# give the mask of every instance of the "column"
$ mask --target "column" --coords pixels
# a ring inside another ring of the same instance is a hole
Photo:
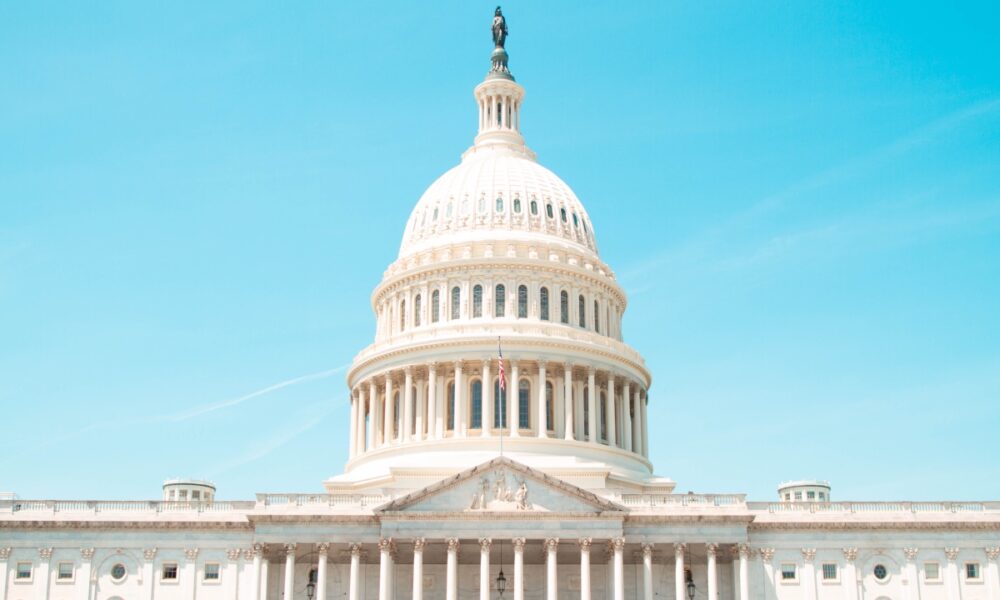
[[[675,600],[684,600],[686,596],[684,557],[687,547],[685,543],[676,543],[674,548],[675,552]]]
[[[429,372],[428,378],[427,405],[428,414],[427,418],[428,424],[428,437],[439,439],[443,437],[443,429],[442,425],[443,421],[439,418],[438,407],[437,378],[437,369],[435,363],[431,363],[428,368]]]
[[[384,445],[388,446],[396,442],[396,438],[395,421],[396,421],[394,396],[395,392],[391,373],[387,373],[385,377],[385,418],[383,424],[383,433]]]
[[[373,450],[376,446],[376,421],[377,389],[374,380],[369,380],[368,385],[369,392],[368,397],[368,429],[367,442],[365,446],[367,450]]]
[[[849,547],[841,549],[845,559],[845,563],[843,577],[843,581],[847,588],[846,600],[858,600],[858,593],[857,576],[855,562],[858,552],[857,547]],[[743,597],[748,599],[748,596]]]
[[[446,582],[446,600],[457,600],[457,562],[459,546],[459,540],[456,538],[451,538],[447,540],[447,559]]]
[[[427,408],[426,390],[422,381],[418,379],[416,385],[416,405],[414,417],[415,421],[413,437],[414,442],[423,440],[426,420]]]
[[[776,573],[774,567],[773,560],[775,549],[772,547],[768,548],[759,548],[759,556],[765,584],[764,598],[777,598],[776,579]]]
[[[590,555],[592,544],[592,538],[579,538],[580,554],[580,596],[581,600],[591,600],[591,566]]]
[[[524,567],[523,563],[524,547],[526,542],[525,538],[513,538],[512,543],[514,554],[514,600],[524,600]]]
[[[611,542],[613,550],[614,572],[614,588],[613,600],[624,600],[624,568],[623,553],[625,541],[624,538],[613,538]]]
[[[353,459],[356,455],[357,447],[358,397],[358,391],[352,390],[350,410],[349,452],[349,459]]]
[[[351,559],[350,563],[349,580],[349,592],[348,600],[360,600],[360,568],[361,546],[358,544],[350,544],[350,555]]]
[[[411,440],[414,418],[413,376],[412,367],[407,367],[404,372],[404,381],[403,400],[404,402],[402,423],[401,427],[402,431],[402,442],[406,443]]]
[[[816,548],[802,548],[801,550],[803,557],[802,582],[805,600],[816,600],[817,596],[815,569],[815,561]]]
[[[642,546],[643,566],[643,596],[644,600],[653,600],[653,570],[652,566],[653,546],[650,544],[645,544]]]
[[[632,452],[641,454],[643,441],[641,426],[642,422],[640,403],[641,401],[639,388],[637,385],[632,392],[632,404],[635,417],[632,422]]]
[[[750,547],[746,544],[740,544],[739,549],[739,600],[750,600],[749,589],[749,567]],[[850,593],[848,597],[850,600]]]
[[[49,596],[49,590],[51,578],[49,574],[51,565],[51,559],[53,552],[53,547],[39,548],[39,555],[40,559],[37,572],[34,575],[39,594],[36,596],[47,600]]]
[[[412,573],[412,589],[411,600],[422,600],[423,582],[423,553],[426,543],[425,538],[419,538],[414,541]]]
[[[707,564],[707,584],[708,600],[717,600],[718,596],[717,561],[718,544],[712,543],[706,544]]]
[[[565,432],[564,439],[569,440],[575,440],[575,434],[573,384],[572,371],[574,366],[570,363],[564,364],[564,419],[565,425],[564,430]]]
[[[557,550],[559,542],[558,538],[550,538],[545,540],[544,544],[546,552],[546,564],[547,568],[546,583],[547,592],[546,595],[546,600],[558,600],[557,561]]]
[[[519,437],[519,430],[520,418],[519,413],[520,409],[519,396],[519,371],[517,362],[510,358],[511,375],[510,380],[507,384],[506,390],[509,419],[510,437]]]
[[[479,540],[481,550],[480,557],[480,600],[490,600],[490,559],[491,539],[487,538],[483,538]]]
[[[607,385],[607,389],[608,399],[606,407],[607,412],[606,416],[607,422],[607,437],[608,445],[612,447],[617,446],[616,417],[616,401],[615,376],[613,373],[609,373]]]
[[[482,437],[489,437],[493,423],[493,417],[494,399],[491,371],[490,359],[483,361],[482,372],[482,428],[481,433]]]
[[[263,559],[261,567],[260,588],[261,590],[259,600],[267,600],[268,592],[268,584],[269,568],[270,562]]]
[[[322,600],[326,599],[327,578],[328,556],[330,544],[326,543],[320,543],[316,545],[317,561],[317,573],[315,593],[315,598]]]
[[[258,600],[261,596],[261,587],[262,583],[261,579],[262,573],[262,562],[263,544],[253,544],[251,552],[252,556],[253,582],[252,588],[253,590],[253,599]]]
[[[290,599],[293,597],[295,568],[295,560],[296,544],[292,543],[290,544],[285,544],[284,548],[286,555],[284,575],[284,598]],[[192,594],[191,598],[195,598]]]
[[[380,560],[379,585],[379,600],[390,600],[391,582],[392,571],[391,564],[391,552],[392,540],[384,538],[379,540]]]
[[[588,368],[588,435],[590,443],[598,443],[598,420],[597,409],[598,405],[597,400],[597,390],[596,385],[595,372],[593,368]]]
[[[648,409],[647,405],[649,400],[647,391],[646,397],[641,400],[642,416],[641,422],[642,430],[642,455],[647,458],[649,457],[648,442],[649,442],[648,423]]]
[[[958,566],[956,562],[957,557],[960,551],[959,547],[946,547],[944,550],[947,560],[945,568],[944,581],[946,592],[946,597],[950,600],[960,600],[960,578]]]
[[[465,437],[467,429],[467,421],[465,413],[464,386],[463,368],[462,361],[456,361],[454,381],[455,388],[454,399],[455,405],[454,409],[455,421],[455,426],[454,433],[455,437]]]
[[[548,426],[547,417],[548,413],[547,408],[546,381],[546,366],[544,362],[539,361],[537,404],[537,437],[542,438],[547,437],[547,432]]]
[[[8,546],[4,547],[0,547],[0,599],[4,599],[7,597],[6,592],[7,592],[8,578],[9,577],[7,568],[12,548]],[[89,575],[87,580],[89,581]]]
[[[157,548],[147,548],[143,550],[143,554],[144,562],[142,567],[143,573],[143,580],[152,583],[143,590],[142,596],[147,600],[152,600],[155,586],[155,579],[154,562],[157,552]],[[238,549],[234,558],[231,550],[228,555],[231,561],[239,557],[241,553]],[[227,567],[226,579],[231,579],[232,572],[232,567]],[[0,598],[5,598],[1,593]]]
[[[919,551],[916,547],[905,547],[903,550],[905,558],[904,573],[907,583],[904,589],[904,593],[906,600],[918,600],[919,577],[917,569],[914,561]],[[995,600],[994,594],[990,593],[990,600]]]
[[[80,586],[80,600],[90,600],[91,596],[91,582],[92,560],[95,553],[95,548],[83,548],[81,551],[81,565],[79,575],[82,586]]]
[[[989,591],[989,600],[997,600],[1000,595],[1000,564],[997,563],[1000,558],[1000,546],[985,547],[985,552],[987,556],[987,563],[985,566],[985,579],[987,588]]]
[[[623,418],[622,425],[622,431],[623,435],[622,446],[626,451],[632,451],[632,423],[631,414],[632,400],[630,390],[630,382],[626,379],[623,385],[622,402],[622,414]]]
[[[188,592],[184,595],[189,598],[195,598],[197,582],[196,569],[196,565],[197,557],[199,553],[199,549],[195,548],[189,548],[184,551],[185,556],[184,575],[182,580],[189,584]]]

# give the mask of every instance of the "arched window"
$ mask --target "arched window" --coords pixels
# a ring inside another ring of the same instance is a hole
[[[526,379],[521,379],[518,386],[518,421],[519,419],[518,427],[521,429],[530,429],[530,409],[531,405],[530,398],[531,387],[530,382]]]
[[[601,392],[600,397],[599,415],[600,427],[600,440],[607,440],[607,419],[603,417],[607,414],[607,397],[605,392]]]
[[[547,203],[546,208],[546,213],[548,218],[550,219],[554,218],[554,216],[553,207],[551,203]]]
[[[594,326],[595,332],[600,332],[600,326],[599,328],[600,319],[599,304],[597,300],[594,300]]]
[[[579,223],[577,213],[573,213],[573,221],[574,227],[579,227]]]
[[[540,316],[541,320],[548,321],[549,319],[549,293],[548,288],[542,287],[540,290]]]
[[[584,386],[583,393],[582,409],[583,419],[583,431],[589,437],[590,428],[590,424],[589,391],[589,387]]]
[[[477,210],[479,214],[486,214],[486,201],[484,193],[479,199]]]
[[[449,382],[447,389],[447,429],[450,431],[454,431],[455,427],[455,386],[454,382]]]
[[[496,199],[496,212],[501,214],[504,210],[504,201],[502,196],[498,196]]]
[[[449,201],[446,207],[446,218],[450,218],[452,217],[453,209],[453,203]]]
[[[499,377],[494,382],[494,428],[507,428],[507,402],[506,398],[509,387],[501,392],[499,385]]]
[[[513,209],[515,213],[521,213],[521,201],[519,197],[515,197],[513,201]]]
[[[586,327],[586,305],[584,296],[580,294],[579,299],[579,327],[584,328]]]
[[[547,381],[545,385],[546,397],[547,431],[555,431],[554,408],[554,388],[552,382]]]
[[[567,212],[564,206],[560,210],[560,214],[562,222],[565,223],[567,222]]]
[[[482,381],[477,379],[472,382],[471,387],[471,397],[470,429],[478,429],[482,428]]]
[[[439,320],[440,316],[440,290],[435,290],[432,292],[431,305],[431,322],[436,324]]]
[[[564,290],[560,295],[560,312],[561,310],[560,319],[561,323],[565,324],[569,324],[569,305],[568,292]]]
[[[461,294],[460,287],[456,286],[451,289],[451,319],[456,320],[460,318]]]
[[[518,287],[518,318],[527,318],[528,314],[528,293],[527,288],[524,284]]]
[[[476,285],[473,289],[473,317],[475,318],[482,317],[482,285]]]
[[[532,215],[537,215],[538,213],[538,209],[537,202],[533,197],[530,203],[530,211]]]
[[[400,323],[399,325],[400,331],[404,331],[406,327],[406,300],[401,300],[399,307],[399,313]]]
[[[494,316],[498,318],[505,316],[505,287],[502,283],[495,286],[495,299]]]
[[[439,212],[439,208],[435,206],[432,217],[432,221],[436,222],[438,220]]]
[[[421,326],[422,297],[420,294],[416,294],[414,301],[414,326],[417,327]]]

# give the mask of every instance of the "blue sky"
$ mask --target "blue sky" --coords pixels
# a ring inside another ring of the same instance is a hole
[[[1000,62],[1000,8],[995,3],[897,2],[706,2],[505,2],[512,70],[527,90],[522,129],[540,160],[572,185],[592,216],[602,253],[631,297],[624,332],[653,371],[651,455],[659,473],[676,479],[679,491],[742,492],[769,500],[782,479],[829,478],[839,499],[1000,499]],[[343,368],[374,335],[369,295],[396,254],[404,222],[422,191],[470,145],[477,119],[471,91],[488,69],[490,4],[482,2],[368,3],[263,3],[243,1],[207,3],[6,3],[0,10],[0,489],[29,497],[153,498],[167,476],[208,477],[230,498],[262,491],[315,491],[345,463],[348,408]]]

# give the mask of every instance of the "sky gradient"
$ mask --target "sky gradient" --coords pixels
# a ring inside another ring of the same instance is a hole
[[[753,499],[771,499],[780,480],[828,478],[835,499],[1000,499],[1000,7],[994,2],[648,2],[505,2],[511,70],[527,91],[521,128],[540,161],[574,188],[593,220],[600,250],[630,297],[623,332],[652,370],[650,451],[657,473],[676,479],[679,491],[748,493]],[[265,4],[245,1],[207,3],[7,3],[0,8],[0,487],[28,498],[154,498],[168,476],[214,479],[223,498],[248,498],[255,492],[314,492],[346,462],[348,406],[344,371],[374,334],[369,295],[397,253],[404,223],[422,191],[470,145],[477,120],[472,90],[489,69],[491,2]]]

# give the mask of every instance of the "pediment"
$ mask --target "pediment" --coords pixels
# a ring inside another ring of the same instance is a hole
[[[590,492],[505,457],[499,457],[480,465],[397,499],[377,509],[375,513],[465,513],[469,514],[508,513],[578,513],[595,514],[622,511],[623,508]]]

